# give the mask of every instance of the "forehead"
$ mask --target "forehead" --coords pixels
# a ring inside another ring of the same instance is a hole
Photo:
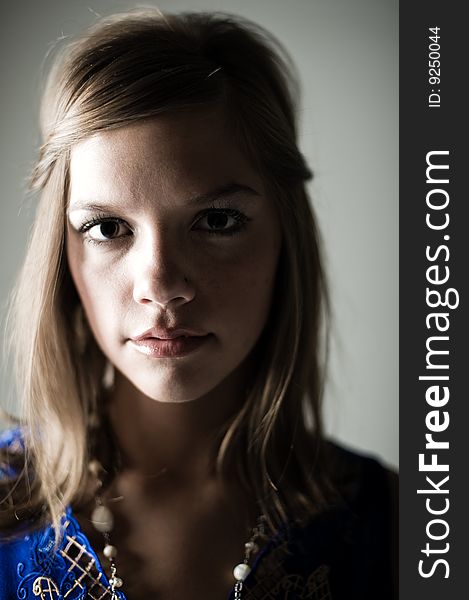
[[[150,200],[156,196],[173,200],[232,182],[242,183],[255,188],[261,193],[263,188],[261,179],[250,162],[240,150],[221,111],[197,112],[161,115],[113,130],[103,131],[81,141],[72,148],[70,168],[70,205],[99,196],[110,197],[114,200],[121,198],[136,198]]]

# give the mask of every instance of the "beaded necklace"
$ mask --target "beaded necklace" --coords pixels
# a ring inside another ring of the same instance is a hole
[[[116,560],[118,553],[117,548],[112,544],[111,535],[114,525],[114,517],[109,507],[104,502],[100,491],[104,484],[103,475],[106,471],[98,459],[92,459],[88,467],[89,471],[96,479],[98,486],[98,490],[95,496],[96,505],[91,516],[91,522],[94,528],[103,535],[104,542],[103,553],[108,560],[111,574],[109,581],[111,596],[111,600],[118,600],[117,592],[124,584],[122,578],[118,576],[118,572]],[[249,539],[244,545],[244,559],[233,568],[234,586],[234,600],[241,600],[244,582],[251,570],[251,560],[259,551],[259,540],[266,538],[266,519],[264,515],[260,515],[256,524],[253,528]],[[97,439],[97,433],[102,420],[94,413],[90,419],[90,428],[94,433],[93,439]],[[103,419],[107,426],[107,436],[112,446],[116,448],[111,430],[108,423]],[[117,451],[118,458],[114,467],[114,473],[118,472],[120,464],[120,457]]]
[[[117,592],[124,584],[122,578],[118,575],[118,571],[116,559],[118,554],[118,549],[112,543],[111,534],[114,527],[114,516],[109,506],[104,503],[102,496],[98,493],[95,497],[96,505],[91,515],[91,522],[94,528],[102,534],[104,540],[103,555],[108,559],[111,575],[109,579],[109,583],[111,594],[111,600],[118,600]],[[266,519],[262,514],[252,531],[249,539],[244,545],[244,559],[234,567],[233,571],[234,583],[234,600],[241,600],[244,582],[251,570],[251,563],[253,556],[257,554],[259,550],[259,540],[265,538],[266,530]],[[92,468],[96,474],[96,461]],[[98,479],[99,486],[102,487],[102,481]]]

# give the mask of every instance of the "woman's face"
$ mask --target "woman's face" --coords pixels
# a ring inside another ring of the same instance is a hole
[[[270,308],[282,234],[273,201],[266,195],[262,181],[238,149],[220,113],[198,113],[166,115],[95,135],[77,144],[72,150],[70,170],[71,184],[67,218],[67,253],[70,270],[92,331],[99,346],[121,375],[145,395],[160,401],[182,402],[202,397],[230,376],[235,378],[264,328]]]

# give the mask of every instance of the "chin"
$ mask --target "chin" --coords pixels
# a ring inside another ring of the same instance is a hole
[[[140,378],[127,374],[121,372],[125,381],[124,385],[132,388],[152,400],[166,404],[175,404],[193,402],[207,394],[216,387],[218,382],[214,380],[212,385],[208,377],[199,372],[196,377],[187,376],[170,376],[164,377],[152,375]],[[132,393],[130,389],[128,393]]]

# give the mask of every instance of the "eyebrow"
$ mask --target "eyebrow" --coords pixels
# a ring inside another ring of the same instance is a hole
[[[239,194],[254,196],[260,196],[261,194],[249,186],[244,184],[234,183],[230,183],[214,189],[206,193],[196,195],[190,198],[187,204],[191,206],[212,203],[218,200]],[[68,208],[67,213],[79,210],[115,210],[123,207],[110,203],[93,203],[78,201]]]

